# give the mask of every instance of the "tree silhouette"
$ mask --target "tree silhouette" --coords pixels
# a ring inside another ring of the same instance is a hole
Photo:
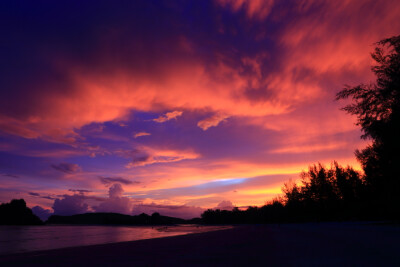
[[[357,125],[361,126],[363,133],[362,138],[372,140],[372,144],[361,150],[356,151],[357,158],[361,163],[365,174],[363,175],[349,166],[344,168],[334,161],[329,169],[319,163],[310,166],[308,170],[300,175],[301,183],[297,184],[291,181],[285,183],[282,189],[284,195],[283,199],[278,200],[261,207],[250,207],[246,210],[235,209],[232,211],[208,210],[201,215],[204,223],[253,223],[286,222],[365,219],[398,219],[400,215],[400,36],[396,36],[379,41],[371,57],[378,63],[371,68],[376,76],[376,83],[364,84],[353,87],[347,86],[336,95],[337,100],[350,98],[353,102],[343,108],[346,112],[357,116]]]
[[[356,214],[355,207],[360,208],[360,204],[362,199],[363,191],[365,191],[364,178],[361,174],[349,166],[345,168],[340,166],[335,160],[329,169],[319,163],[309,167],[308,171],[302,172],[300,176],[302,185],[298,185],[292,181],[285,183],[282,189],[285,195],[285,206],[291,220],[319,220],[342,219],[348,219],[352,217],[360,217]]]
[[[256,207],[250,206],[246,210],[242,210],[235,208],[231,211],[215,209],[215,210],[209,209],[202,214],[202,221],[205,223],[220,224],[241,223],[270,223],[335,220],[369,219],[368,210],[363,201],[364,197],[365,187],[364,178],[362,174],[349,167],[343,167],[334,161],[329,169],[319,163],[310,166],[309,169],[301,174],[301,184],[297,184],[291,181],[285,183],[282,189],[284,196],[273,200],[262,207]]]
[[[370,196],[377,210],[382,210],[382,205],[389,209],[383,212],[391,215],[399,211],[400,201],[398,197],[400,194],[400,146],[400,36],[395,36],[383,40],[377,43],[375,50],[371,55],[377,64],[371,68],[376,76],[376,82],[371,84],[363,84],[353,87],[348,86],[337,94],[337,100],[350,98],[353,102],[342,109],[347,112],[357,116],[357,125],[361,126],[363,133],[362,138],[372,140],[372,144],[361,150],[356,150],[356,155],[362,166],[366,175],[366,180],[370,190]]]
[[[44,223],[36,216],[32,213],[31,209],[27,207],[24,199],[14,199],[9,203],[4,203],[0,205],[0,225],[39,225]]]

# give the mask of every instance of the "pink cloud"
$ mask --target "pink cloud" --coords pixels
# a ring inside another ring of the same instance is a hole
[[[117,198],[122,197],[122,195],[124,191],[122,188],[121,184],[117,183],[113,184],[109,189],[109,197],[112,198]]]
[[[132,136],[135,138],[136,138],[144,136],[150,136],[151,134],[147,132],[139,132],[137,133],[136,133]]]
[[[146,44],[146,40],[126,39],[127,44],[121,53],[126,55],[126,61],[108,58],[110,47],[99,41],[91,50],[97,64],[84,63],[65,54],[56,54],[53,61],[47,63],[62,76],[65,81],[62,85],[50,80],[44,80],[37,84],[32,84],[32,88],[38,88],[24,100],[24,109],[18,109],[16,105],[8,105],[0,119],[0,129],[4,132],[26,138],[42,138],[51,142],[73,144],[80,138],[73,131],[91,123],[125,120],[132,110],[157,112],[167,109],[175,110],[153,120],[161,123],[183,114],[176,109],[199,110],[209,110],[229,116],[249,116],[253,117],[288,113],[299,103],[310,103],[326,96],[326,87],[321,84],[321,75],[325,74],[344,82],[343,77],[350,71],[362,78],[369,77],[369,53],[373,42],[396,33],[400,26],[397,18],[400,8],[396,1],[387,1],[378,4],[374,1],[354,1],[337,3],[296,2],[288,7],[274,6],[274,1],[220,0],[217,5],[229,8],[234,12],[244,11],[249,18],[267,19],[272,9],[277,14],[272,18],[281,23],[287,20],[279,33],[270,33],[280,48],[273,53],[265,49],[258,49],[254,51],[239,50],[233,47],[240,59],[231,58],[225,49],[205,43],[197,44],[195,38],[174,33],[160,41],[174,60]],[[121,32],[109,30],[96,37],[102,40],[113,37],[124,38]],[[207,60],[199,55],[202,45],[212,52],[213,60]],[[317,10],[318,14],[306,16],[311,7]],[[204,122],[203,130],[210,125]],[[278,60],[272,60],[275,52]],[[290,20],[293,16],[295,23]]]
[[[176,119],[177,117],[181,116],[183,112],[181,111],[171,111],[173,112],[168,112],[155,119],[152,120],[159,123],[162,123],[168,121],[172,119]]]
[[[221,202],[213,209],[227,210],[231,210],[235,207],[232,202],[228,200],[225,200]]]
[[[123,196],[124,191],[120,183],[114,183],[109,189],[109,198],[104,200],[104,201],[97,206],[94,206],[93,209],[97,212],[113,212],[125,214],[131,214],[132,204],[129,198]]]
[[[4,116],[0,116],[0,128],[3,132],[14,135],[20,136],[28,139],[32,139],[36,138],[40,136],[40,133],[39,133],[25,126],[28,126],[22,122],[12,118]]]
[[[228,116],[220,114],[214,114],[212,116],[202,120],[197,123],[197,126],[201,128],[201,129],[205,131],[211,127],[215,127],[228,118]]]
[[[80,166],[76,164],[66,163],[61,163],[59,164],[52,164],[51,167],[56,170],[62,172],[69,174],[77,173],[77,172],[81,171],[81,170]]]
[[[200,155],[192,151],[188,150],[187,151],[183,150],[178,150],[158,149],[144,146],[137,149],[130,151],[124,151],[125,156],[131,157],[132,161],[126,165],[126,168],[129,168],[149,165],[157,163],[165,163],[176,162],[184,160],[195,159],[200,157]]]
[[[89,208],[88,204],[84,203],[85,198],[83,195],[79,194],[77,195],[66,195],[61,199],[55,199],[53,206],[54,214],[59,215],[69,215],[80,214],[85,213],[89,211],[88,206]]]

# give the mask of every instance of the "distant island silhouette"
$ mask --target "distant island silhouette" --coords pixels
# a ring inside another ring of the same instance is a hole
[[[25,199],[15,199],[8,203],[4,203],[0,205],[0,225],[42,225],[43,223],[26,205]]]
[[[139,215],[129,215],[117,213],[89,213],[66,216],[58,215],[51,215],[45,223],[33,213],[31,209],[27,207],[24,199],[14,199],[9,203],[0,204],[0,225],[33,225],[56,224],[105,225],[164,225],[187,224],[193,224],[202,222],[200,218],[194,218],[189,220],[173,217],[163,216],[156,212],[151,215],[143,213]]]

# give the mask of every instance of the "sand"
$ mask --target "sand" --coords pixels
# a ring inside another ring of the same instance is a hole
[[[377,225],[354,223],[314,223],[312,224],[255,225],[236,226],[232,229],[179,236],[119,243],[78,247],[0,256],[0,266],[147,266],[400,266],[400,227],[396,225]]]

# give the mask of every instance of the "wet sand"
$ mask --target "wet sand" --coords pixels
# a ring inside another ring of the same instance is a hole
[[[312,224],[255,225],[238,226],[231,229],[180,236],[143,240],[110,244],[87,246],[0,256],[0,266],[400,266],[400,227],[396,225],[378,225],[351,223],[314,223]]]

